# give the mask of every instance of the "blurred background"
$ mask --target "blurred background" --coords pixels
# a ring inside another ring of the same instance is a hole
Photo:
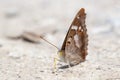
[[[38,30],[38,32],[45,33],[47,33],[52,30],[59,30],[59,32],[62,31],[67,31],[74,17],[79,10],[82,7],[86,9],[87,16],[87,20],[86,22],[88,29],[89,32],[95,34],[93,33],[108,32],[114,32],[119,34],[119,30],[120,22],[119,24],[120,15],[119,17],[120,11],[120,1],[118,0],[107,0],[103,1],[103,0],[98,1],[92,0],[91,1],[87,0],[78,0],[64,1],[60,0],[56,1],[52,0],[34,0],[28,1],[30,0],[0,0],[0,17],[1,15],[0,22],[0,34],[3,35],[13,35],[21,33],[23,31],[29,31],[29,30],[33,31]],[[45,31],[48,30],[48,32]]]
[[[102,0],[98,1],[92,0],[91,1],[85,0],[77,0],[65,1],[57,0],[59,1],[49,0],[36,0],[32,1],[24,0],[0,0],[0,17],[1,15],[0,22],[0,36],[17,36],[24,32],[24,31],[28,31],[35,32],[39,34],[50,34],[56,32],[56,34],[59,33],[62,35],[59,35],[63,42],[63,40],[65,35],[72,21],[76,14],[82,7],[86,9],[87,17],[86,24],[88,29],[88,33],[91,34],[100,34],[98,33],[113,34],[120,35],[119,28],[120,30],[120,22],[119,24],[120,15],[119,17],[120,11],[120,1],[118,0],[108,0],[104,1]],[[52,37],[55,37],[53,34]],[[61,41],[60,44],[62,43]]]
[[[102,72],[97,74],[97,72],[93,75],[97,76],[91,79],[92,80],[97,80],[101,78],[101,80],[103,80],[107,79],[111,77],[112,79],[111,75],[115,77],[120,77],[119,71],[120,67],[115,67],[117,65],[119,65],[120,57],[120,4],[120,0],[0,0],[0,68],[2,69],[0,72],[1,77],[0,80],[11,80],[15,80],[19,78],[21,80],[45,80],[44,78],[45,76],[47,80],[51,77],[46,77],[47,73],[51,75],[49,76],[54,76],[50,74],[51,64],[52,64],[53,57],[57,52],[57,50],[53,47],[46,43],[47,42],[40,41],[40,44],[33,44],[24,42],[20,40],[11,40],[7,38],[7,36],[11,36],[13,37],[21,35],[22,33],[26,31],[35,33],[39,35],[44,35],[46,39],[54,44],[60,48],[63,42],[63,41],[68,29],[76,14],[80,9],[81,8],[85,8],[87,16],[86,19],[86,23],[88,31],[89,39],[89,46],[88,50],[89,54],[87,58],[88,61],[91,61],[91,63],[84,63],[88,65],[82,71],[88,74],[84,74],[84,76],[88,76],[90,73],[89,77],[97,66],[101,64],[106,64],[105,66],[101,66],[109,72],[102,71],[104,72]],[[54,79],[52,80],[64,80],[71,78],[67,76],[63,76],[60,72],[60,76],[54,77]],[[88,80],[88,77],[79,76],[80,75],[73,75],[76,76],[76,79],[72,76],[71,80],[78,80],[80,77],[84,80]],[[69,73],[73,74],[76,73],[80,73],[81,75],[81,72],[77,72],[73,69],[74,71]],[[111,66],[112,70],[107,70]],[[39,75],[32,75],[31,77],[31,74],[37,74]],[[96,64],[96,66],[93,66],[92,64]],[[80,69],[77,67],[75,67],[75,69]],[[67,71],[63,73],[67,73],[70,71]],[[115,73],[117,73],[113,75],[111,72]],[[27,79],[24,75],[28,76]],[[30,72],[32,68],[33,72]],[[103,74],[107,74],[107,78],[105,75]],[[98,76],[102,74],[102,77]],[[89,68],[89,64],[90,65],[92,66]],[[8,78],[5,77],[7,74]],[[89,69],[90,70],[85,69],[88,68]],[[40,72],[36,73],[36,71]],[[46,74],[42,74],[42,73],[46,73]],[[114,68],[113,70],[113,64]],[[40,77],[35,77],[38,76]]]

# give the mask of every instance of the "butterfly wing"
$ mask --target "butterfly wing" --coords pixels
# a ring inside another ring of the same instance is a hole
[[[62,46],[61,50],[65,50],[65,52],[66,58],[70,60],[70,62],[73,61],[77,60],[77,59],[79,60],[75,63],[78,63],[85,60],[86,54],[87,56],[87,52],[88,38],[87,31],[85,23],[86,13],[85,15],[85,10],[86,9],[82,8],[80,10],[75,17],[75,18],[72,23],[65,38],[64,42]]]

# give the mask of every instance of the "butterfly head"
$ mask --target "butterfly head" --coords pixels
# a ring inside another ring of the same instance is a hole
[[[65,59],[65,52],[63,50],[59,50],[58,53],[58,57],[59,55],[60,60],[64,61]]]
[[[63,51],[58,51],[58,56],[63,56]]]

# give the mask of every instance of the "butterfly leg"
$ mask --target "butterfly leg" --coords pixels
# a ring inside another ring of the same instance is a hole
[[[56,68],[57,64],[57,60],[58,62],[59,60],[58,56],[55,56],[54,59],[54,72],[58,71],[57,70],[57,66]]]

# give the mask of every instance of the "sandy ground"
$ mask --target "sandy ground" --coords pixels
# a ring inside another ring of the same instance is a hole
[[[102,0],[98,1],[92,0],[69,0],[71,1],[65,0],[29,0],[0,0],[0,56],[0,80],[120,80],[120,24],[120,0]],[[65,69],[59,69],[56,73],[52,73],[53,71],[53,59],[56,54],[57,54],[57,50],[53,47],[42,40],[41,39],[39,44],[35,44],[23,41],[24,40],[12,40],[7,38],[7,36],[17,36],[21,34],[25,31],[28,31],[33,32],[39,35],[44,35],[47,40],[48,40],[60,48],[62,44],[67,31],[74,17],[77,12],[82,6],[86,9],[87,17],[86,23],[88,31],[89,37],[88,55],[85,62],[73,67]]]

